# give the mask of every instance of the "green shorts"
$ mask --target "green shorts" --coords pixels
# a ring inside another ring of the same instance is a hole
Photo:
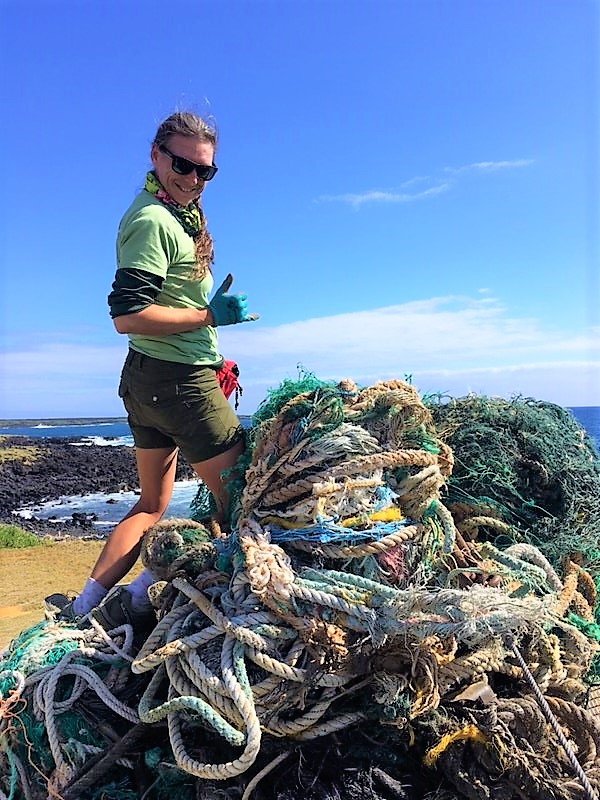
[[[177,446],[190,464],[208,460],[228,450],[244,437],[244,429],[219,386],[214,368],[163,361],[144,355],[130,349],[123,368],[119,388],[119,395],[123,401],[136,448],[153,449]]]

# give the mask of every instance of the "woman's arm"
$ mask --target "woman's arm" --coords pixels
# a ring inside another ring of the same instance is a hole
[[[111,293],[107,297],[114,326],[118,333],[157,336],[169,335],[193,330],[201,327],[214,325],[214,319],[210,308],[172,307],[159,305],[155,302],[164,282],[162,277],[140,269],[122,268],[117,270]]]
[[[125,334],[156,335],[169,335],[193,330],[205,326],[214,326],[214,320],[210,308],[174,308],[162,306],[155,304],[151,304],[138,311],[114,317],[113,322],[118,333]]]

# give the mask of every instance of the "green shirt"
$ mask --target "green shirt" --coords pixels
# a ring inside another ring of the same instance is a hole
[[[135,199],[120,221],[116,244],[117,258],[117,285],[120,269],[135,270],[155,276],[153,283],[160,287],[158,294],[152,301],[158,305],[174,308],[207,308],[208,296],[213,287],[213,278],[209,270],[202,280],[190,278],[195,266],[194,242],[177,220],[153,195],[143,190]],[[128,334],[131,349],[151,357],[168,361],[198,365],[218,365],[223,361],[218,349],[216,329],[210,326],[203,326],[190,331],[162,336],[153,335]],[[148,300],[140,302],[140,307],[149,304]]]

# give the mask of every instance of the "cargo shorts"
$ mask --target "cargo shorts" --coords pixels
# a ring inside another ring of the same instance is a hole
[[[136,448],[153,449],[177,446],[190,464],[208,460],[228,450],[244,438],[244,429],[218,384],[215,368],[170,362],[150,357],[130,349],[121,374],[119,394],[123,401]]]

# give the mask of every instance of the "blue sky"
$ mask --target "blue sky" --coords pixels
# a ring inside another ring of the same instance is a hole
[[[220,130],[219,173],[204,193],[204,206],[216,246],[215,280],[234,273],[234,290],[246,292],[259,321],[220,330],[221,352],[240,363],[244,393],[239,413],[252,413],[269,388],[305,369],[325,379],[350,377],[362,384],[409,375],[421,393],[525,395],[569,406],[600,405],[599,159],[599,3],[583,0],[216,0],[180,1],[3,0],[0,7],[3,126],[0,133],[5,188],[1,198],[0,418],[123,415],[115,387],[128,342],[113,329],[105,302],[115,270],[114,240],[120,217],[142,184],[149,162],[149,145],[159,121],[178,107],[215,115]]]

